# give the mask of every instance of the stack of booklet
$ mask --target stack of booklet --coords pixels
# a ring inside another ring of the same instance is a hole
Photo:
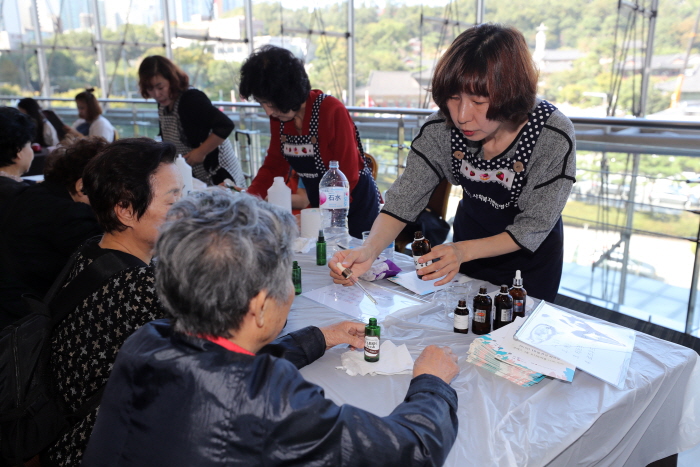
[[[575,368],[565,361],[514,339],[514,334],[526,319],[517,317],[514,322],[499,329],[474,340],[470,346],[468,353],[467,361],[521,386],[530,386],[539,382],[546,376],[572,382]]]
[[[537,383],[545,376],[572,382],[576,367],[619,388],[623,388],[635,342],[635,334],[632,330],[579,317],[542,301],[527,319],[518,318],[512,323],[473,341],[468,352],[468,361],[520,385],[527,386]]]

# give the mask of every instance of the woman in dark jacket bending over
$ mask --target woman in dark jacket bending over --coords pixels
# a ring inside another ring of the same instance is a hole
[[[228,117],[215,107],[204,93],[190,86],[188,75],[169,59],[161,56],[149,56],[143,60],[139,68],[139,85],[142,97],[155,99],[158,104],[160,131],[163,141],[175,143],[178,154],[182,155],[193,168],[193,176],[208,184],[219,184],[228,178],[241,187],[245,185],[245,178],[239,161],[228,138],[235,126]]]

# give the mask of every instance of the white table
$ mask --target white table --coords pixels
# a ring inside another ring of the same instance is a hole
[[[635,347],[624,390],[619,390],[577,369],[573,383],[548,379],[528,388],[518,386],[466,362],[466,352],[475,335],[456,334],[452,330],[452,323],[439,305],[427,304],[407,313],[396,312],[382,321],[382,338],[391,340],[398,345],[405,343],[415,360],[425,346],[432,344],[449,345],[459,356],[460,373],[451,384],[458,393],[459,435],[446,461],[446,466],[620,466],[639,467],[690,448],[700,442],[700,365],[695,351],[637,332]],[[351,404],[381,416],[387,415],[404,399],[411,375],[351,377],[335,367],[340,366],[340,355],[348,349],[340,346],[330,350],[320,359],[302,370],[304,377],[324,388],[327,397],[339,404]],[[323,326],[349,317],[299,295],[295,298],[284,333],[310,325]],[[316,266],[313,252],[295,255],[302,268],[303,291],[307,291],[331,284],[327,266]],[[395,262],[405,270],[413,269],[412,261],[404,255],[397,255]],[[398,287],[383,279],[381,285]]]

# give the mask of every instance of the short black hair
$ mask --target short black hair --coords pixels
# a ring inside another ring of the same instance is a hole
[[[295,57],[292,52],[283,48],[268,45],[262,47],[248,58],[241,67],[239,91],[241,96],[247,99],[252,96],[257,99],[269,102],[281,112],[297,111],[307,99],[311,90],[310,82],[302,61]]]
[[[75,184],[83,175],[84,170],[88,163],[99,153],[109,145],[104,138],[94,136],[85,138],[78,139],[70,145],[60,147],[53,151],[46,161],[44,168],[44,177],[45,181],[59,184],[66,188],[70,194],[76,194]]]
[[[175,163],[176,147],[169,142],[156,142],[152,139],[143,137],[121,139],[111,144],[88,163],[83,174],[83,190],[89,199],[98,221],[105,232],[123,231],[127,228],[117,217],[115,207],[131,208],[139,220],[146,211],[153,198],[152,187],[152,177],[161,164]]]
[[[44,139],[44,125],[49,123],[45,123],[45,118],[40,105],[34,98],[23,98],[18,101],[17,106],[20,109],[24,110],[34,121],[36,126],[35,129],[35,135],[32,142],[37,143],[44,147],[49,146]]]
[[[35,125],[32,119],[15,108],[12,107],[0,106],[0,168],[10,166],[14,164],[18,153],[23,149],[26,144],[31,142],[34,136],[35,129]]]

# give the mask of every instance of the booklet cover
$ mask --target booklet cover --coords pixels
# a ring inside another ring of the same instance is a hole
[[[631,329],[600,323],[577,316],[555,307],[543,300],[526,320],[513,337],[518,340],[557,357],[576,366],[580,369],[619,388],[623,388],[635,341],[635,332]]]
[[[575,365],[569,363],[546,352],[514,339],[514,334],[521,326],[525,322],[524,318],[516,317],[515,321],[492,332],[483,337],[490,337],[488,344],[498,352],[501,360],[511,364],[523,366],[529,369],[543,374],[547,376],[569,382],[573,380],[575,372]]]

